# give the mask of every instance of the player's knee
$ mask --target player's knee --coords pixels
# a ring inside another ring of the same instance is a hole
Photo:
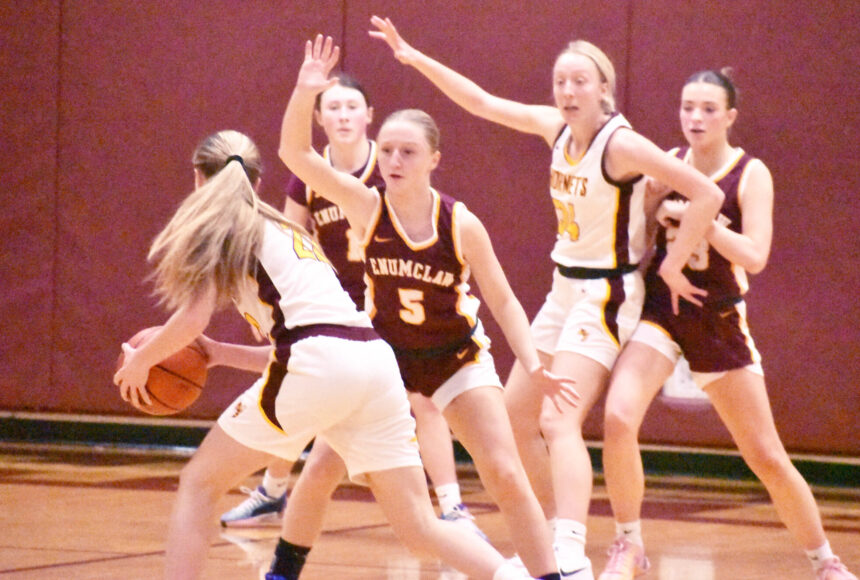
[[[551,442],[557,439],[572,437],[581,437],[580,433],[581,427],[581,418],[569,413],[564,414],[560,413],[550,406],[546,406],[540,415],[539,421],[540,431],[546,441]]]
[[[632,436],[636,436],[638,430],[638,426],[636,421],[632,414],[624,406],[607,404],[604,414],[604,431],[606,439],[613,438],[620,438]]]
[[[307,471],[307,477],[317,483],[319,486],[332,489],[337,486],[345,475],[346,471],[342,460],[337,455],[332,452],[332,454],[326,454],[318,458],[314,461],[306,463],[302,472]]]
[[[502,493],[506,496],[510,495],[523,485],[529,485],[523,469],[521,465],[517,462],[515,457],[510,457],[497,455],[490,459],[481,471],[481,479],[485,487],[493,493]]]
[[[745,460],[750,468],[756,475],[761,480],[766,483],[772,481],[785,478],[789,471],[793,469],[790,460],[781,445],[777,447],[763,445],[759,445],[748,451],[744,455]]]
[[[216,499],[228,491],[224,486],[219,486],[217,478],[213,477],[212,473],[199,463],[191,461],[182,468],[179,475],[179,492],[190,492],[202,497],[208,496]]]
[[[432,557],[434,554],[433,548],[435,527],[443,523],[435,518],[425,518],[420,520],[411,520],[407,521],[391,522],[395,534],[403,546],[414,556],[420,558]]]

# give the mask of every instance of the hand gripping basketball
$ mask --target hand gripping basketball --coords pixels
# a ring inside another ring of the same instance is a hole
[[[208,358],[204,348],[196,340],[150,369],[146,385],[146,389],[152,403],[148,405],[141,401],[140,410],[153,415],[170,415],[178,413],[188,407],[199,397],[205,384],[208,370]],[[126,342],[134,348],[139,346],[159,327],[151,327],[141,330]],[[125,355],[121,352],[117,361],[117,370],[122,366]]]

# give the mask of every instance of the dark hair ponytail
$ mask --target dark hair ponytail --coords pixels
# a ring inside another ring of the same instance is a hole
[[[719,70],[710,69],[697,72],[690,76],[684,84],[684,86],[697,82],[702,82],[717,85],[725,90],[727,98],[727,108],[730,109],[736,108],[738,99],[738,92],[733,82],[730,77],[732,72],[731,67],[725,67]]]
[[[354,77],[344,72],[333,72],[331,76],[335,76],[339,79],[337,85],[356,90],[361,94],[367,107],[371,106],[370,100],[367,92],[361,83]],[[318,93],[315,100],[315,110],[320,110],[322,97],[323,93]]]

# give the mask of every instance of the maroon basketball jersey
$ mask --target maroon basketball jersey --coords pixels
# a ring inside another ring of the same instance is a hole
[[[747,290],[746,276],[743,269],[734,265],[713,248],[706,241],[702,241],[682,271],[694,286],[708,291],[708,295],[704,300],[705,304],[724,304],[739,299]],[[746,169],[752,158],[741,149],[736,149],[734,156],[712,179],[726,195],[717,220],[733,231],[740,233],[742,229],[742,219],[738,191]],[[657,274],[659,266],[665,256],[673,235],[673,227],[668,228],[660,227],[657,236],[657,250],[646,277],[646,281],[648,292],[668,293],[668,289]],[[688,154],[688,148],[684,147],[676,151],[676,156],[686,161]],[[680,198],[680,194],[673,192],[669,197]]]
[[[364,310],[364,267],[361,250],[361,240],[352,233],[347,219],[339,207],[325,198],[314,192],[293,175],[287,185],[287,194],[290,199],[308,208],[312,217],[314,233],[327,256],[335,268],[342,285],[359,308]],[[366,165],[352,174],[368,186],[384,189],[384,182],[377,166],[377,144],[370,140],[370,152]],[[323,157],[329,161],[329,146],[323,150]]]
[[[469,270],[460,253],[456,222],[458,213],[465,210],[464,204],[433,190],[434,204],[434,234],[429,240],[411,241],[398,222],[384,194],[377,220],[368,227],[365,250],[368,293],[372,300],[371,318],[378,333],[398,352],[411,352],[416,356],[442,354],[467,344],[477,321],[478,300],[468,292]]]

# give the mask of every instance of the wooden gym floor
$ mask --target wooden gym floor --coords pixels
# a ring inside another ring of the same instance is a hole
[[[54,447],[31,445],[0,445],[0,576],[4,580],[32,578],[97,579],[160,579],[166,523],[176,487],[178,471],[187,459],[184,455],[74,446]],[[650,477],[643,515],[645,536],[653,570],[643,580],[694,580],[813,579],[810,566],[779,521],[761,485],[715,478]],[[367,490],[345,483],[336,491],[321,539],[312,552],[302,578],[308,580],[339,578],[400,580],[459,579],[464,577],[433,562],[417,561],[400,547]],[[212,545],[205,575],[207,579],[258,579],[266,569],[279,531],[273,527],[224,532],[213,523]],[[856,574],[860,567],[860,484],[852,488],[814,488],[833,548]],[[482,528],[505,556],[513,553],[500,515],[469,467],[462,466],[460,475],[464,499]],[[598,573],[603,568],[613,529],[605,487],[597,480],[591,509],[588,552]],[[223,499],[219,509],[229,509],[244,498],[237,490]],[[259,481],[259,474],[246,482],[250,487]]]

